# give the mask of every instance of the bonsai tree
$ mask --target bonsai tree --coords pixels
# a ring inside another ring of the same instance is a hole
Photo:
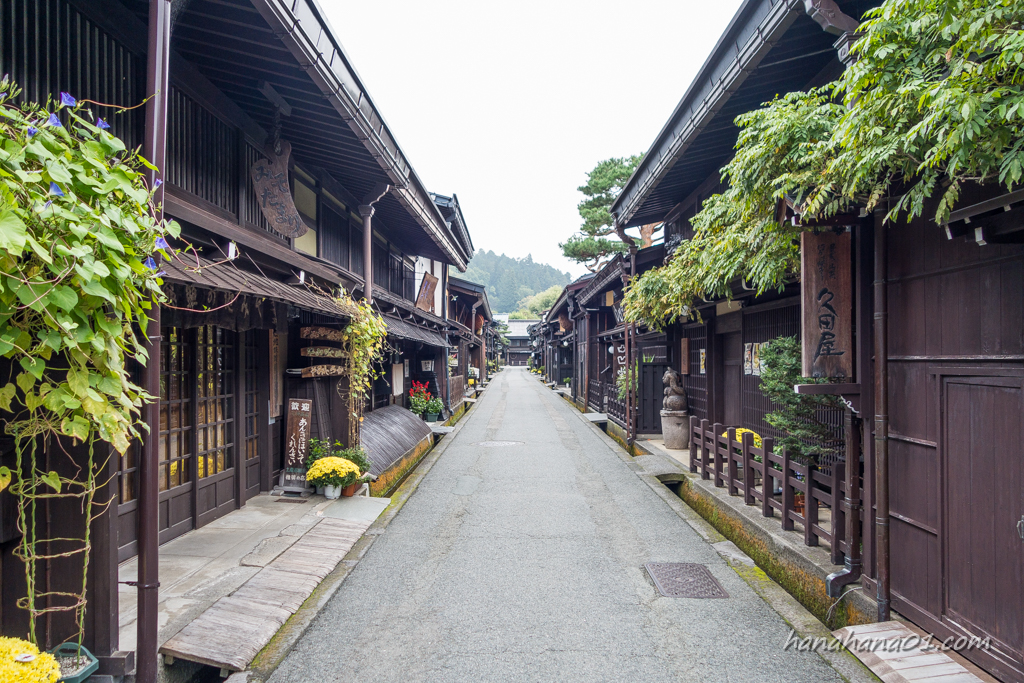
[[[830,408],[840,408],[842,404],[837,396],[797,394],[793,388],[795,384],[827,383],[827,380],[801,377],[801,346],[795,337],[779,337],[761,348],[760,356],[763,366],[761,377],[761,390],[776,409],[764,417],[767,423],[785,434],[778,442],[787,449],[793,459],[806,464],[816,462],[819,455],[840,453],[843,446],[842,434],[824,420],[824,411]]]

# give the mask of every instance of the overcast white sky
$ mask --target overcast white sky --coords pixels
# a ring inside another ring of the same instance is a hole
[[[459,195],[475,247],[519,257],[527,255],[577,275],[586,271],[563,258],[557,243],[566,239],[579,227],[577,187],[585,182],[585,174],[602,159],[646,152],[742,0],[574,0],[498,2],[483,0],[398,0],[370,2],[320,0],[328,17],[370,94],[409,160],[430,191]]]

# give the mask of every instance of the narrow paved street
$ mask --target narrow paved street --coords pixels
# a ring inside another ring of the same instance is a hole
[[[411,499],[356,568],[273,677],[273,683],[355,680],[384,681],[840,681],[839,676],[816,654],[781,651],[790,628],[747,585],[695,531],[675,514],[568,404],[520,368],[500,373]],[[685,599],[661,597],[642,566],[648,562],[690,562],[706,564],[728,593],[729,599]],[[513,445],[481,445],[493,441],[517,442]]]

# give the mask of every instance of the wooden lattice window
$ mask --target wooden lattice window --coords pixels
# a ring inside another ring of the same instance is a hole
[[[163,342],[161,347],[160,427],[159,450],[159,490],[164,491],[191,481],[192,434],[192,382],[189,347],[183,330],[173,327],[162,329]],[[135,470],[122,475],[122,502],[126,502],[125,487],[130,487],[134,499],[134,486]],[[133,445],[131,463],[135,464],[134,454],[137,447]]]
[[[225,471],[234,466],[234,393],[235,369],[234,332],[214,326],[203,326],[197,330],[197,461],[199,478],[208,477]]]
[[[250,330],[245,333],[244,364],[244,407],[245,433],[244,456],[247,461],[252,460],[259,457],[258,443],[259,439],[259,408],[257,374],[257,352],[256,331]]]

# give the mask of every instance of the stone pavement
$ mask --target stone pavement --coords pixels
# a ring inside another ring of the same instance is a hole
[[[345,581],[270,680],[274,683],[305,683],[311,681],[630,681],[841,681],[839,675],[815,653],[782,651],[790,626],[731,569],[724,559],[639,478],[609,442],[557,395],[521,369],[509,369],[499,374],[409,501]],[[727,599],[662,598],[642,566],[649,562],[704,563],[729,594]]]

